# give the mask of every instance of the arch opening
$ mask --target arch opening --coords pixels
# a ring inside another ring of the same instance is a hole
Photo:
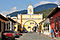
[[[29,32],[36,32],[37,30],[38,24],[33,20],[29,20],[27,21],[23,24],[23,28]]]

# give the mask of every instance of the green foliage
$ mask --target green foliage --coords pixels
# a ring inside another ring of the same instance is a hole
[[[54,8],[50,8],[39,12],[35,12],[35,14],[43,14],[43,16],[45,19],[48,15]]]

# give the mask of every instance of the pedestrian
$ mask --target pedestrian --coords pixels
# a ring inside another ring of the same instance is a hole
[[[56,39],[58,36],[58,29],[56,32]]]
[[[30,33],[31,31],[31,26],[30,28]]]
[[[37,29],[37,28],[35,25],[34,30],[35,33]]]
[[[53,39],[53,27],[51,30],[51,36]]]
[[[32,28],[33,33],[34,32],[34,28]]]
[[[39,36],[41,34],[41,30],[39,30]]]

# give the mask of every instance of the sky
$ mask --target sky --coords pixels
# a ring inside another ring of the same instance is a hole
[[[38,3],[46,2],[44,3],[49,2],[56,2],[56,0],[0,0],[0,12],[4,11],[8,11],[12,9],[14,7],[16,7],[18,11],[19,10],[23,10],[27,9],[28,6],[30,2],[31,2],[31,3],[34,7],[38,5],[40,4]]]

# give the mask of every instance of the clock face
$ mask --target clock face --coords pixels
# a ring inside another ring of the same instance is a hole
[[[30,11],[29,9],[30,13],[32,12],[31,8]]]

